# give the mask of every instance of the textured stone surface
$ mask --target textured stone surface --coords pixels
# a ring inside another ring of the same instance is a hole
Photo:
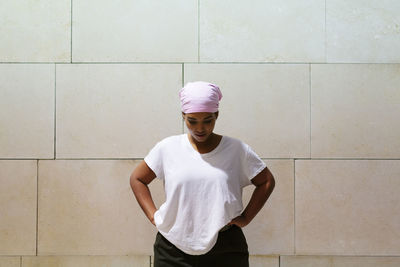
[[[50,0],[22,0],[18,1],[2,1],[0,11],[0,34],[1,38],[0,45],[0,62],[70,62],[71,54],[71,13],[70,8],[71,4],[71,0],[60,0],[56,1]]]
[[[62,267],[127,267],[150,267],[150,256],[140,255],[128,256],[46,256],[26,257],[22,257],[22,267],[55,267],[53,266]]]
[[[197,61],[198,55],[198,5],[196,0],[173,0],[168,2],[151,0],[123,1],[117,3],[104,0],[89,0],[85,1],[73,1],[73,62],[150,62],[168,62]]]
[[[221,1],[200,0],[200,62],[324,62],[325,58],[324,36],[325,18],[324,14],[325,5],[324,1],[314,0],[271,0],[267,1],[257,0],[252,2],[220,0]]]
[[[309,66],[301,64],[185,64],[185,84],[190,81],[203,80],[212,82],[220,86],[223,96],[219,104],[220,110],[215,128],[215,132],[239,138],[250,145],[263,158],[273,158],[310,157],[310,139]]]
[[[1,256],[0,256],[0,267],[22,267],[20,266],[21,258],[19,257]]]
[[[274,190],[264,206],[252,221],[243,230],[245,234],[249,248],[250,254],[257,255],[280,254],[294,254],[294,164],[293,160],[268,160],[266,163],[268,168],[274,176],[276,184]],[[255,188],[252,184],[243,189],[243,203],[245,209]]]
[[[61,65],[57,67],[57,158],[117,158],[144,157],[148,152],[159,140],[170,135],[181,133],[181,116],[178,92],[181,87],[182,67],[178,64],[145,64],[141,65],[129,64],[77,64],[75,65]]]
[[[249,263],[250,267],[279,267],[279,256],[277,255],[271,255],[265,256],[257,255],[251,255],[249,258]]]
[[[324,158],[400,158],[400,126],[398,118],[400,113],[400,64],[312,64],[311,69],[311,82],[312,86],[311,99],[311,157]]]
[[[400,255],[400,196],[397,191],[400,186],[400,161],[396,160],[296,160],[295,167],[295,186],[296,190],[295,205],[296,254],[305,255],[314,255],[318,254],[329,255]]]
[[[369,0],[354,0],[350,1],[342,0],[326,0],[326,28],[327,62],[368,63],[400,63],[400,57],[400,20],[399,16],[400,10],[400,2],[396,0],[385,0],[381,1]]]
[[[35,255],[36,251],[36,225],[37,203],[37,162],[32,160],[1,160],[0,163],[0,249],[0,255]],[[6,257],[4,261],[0,261],[2,266],[13,266],[15,259]]]
[[[55,76],[54,65],[46,64],[0,64],[0,158],[54,158],[54,82]]]
[[[398,267],[400,264],[400,257],[358,257],[350,256],[346,257],[334,256],[281,256],[280,261],[280,266],[283,267],[378,267]]]
[[[150,223],[138,204],[130,187],[129,178],[139,161],[87,160],[62,160],[50,161],[44,160],[39,162],[39,214],[38,255],[151,255],[156,232],[156,228]],[[155,203],[159,206],[163,196],[162,184],[157,181],[151,184],[151,190]]]

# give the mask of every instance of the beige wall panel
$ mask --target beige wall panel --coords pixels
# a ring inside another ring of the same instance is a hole
[[[309,107],[309,66],[293,64],[185,64],[184,75],[185,84],[190,81],[202,80],[216,83],[221,89],[223,96],[220,102],[220,115],[216,123],[215,130],[218,133],[238,138],[247,143],[262,157],[268,158],[273,157],[287,158],[294,157],[309,157],[309,123],[310,116]]]
[[[0,267],[20,267],[21,258],[19,257],[15,257],[3,256],[5,257],[0,257]]]
[[[263,256],[259,256],[251,255],[249,258],[249,266],[252,267],[279,267],[279,255]]]
[[[399,16],[400,12],[400,2],[397,0],[383,0],[379,1],[373,0],[354,0],[350,1],[342,0],[326,0],[326,7],[327,62],[368,63],[400,63],[400,20]]]
[[[294,164],[293,160],[270,160],[265,162],[273,175],[276,183],[274,190],[264,206],[252,221],[243,230],[245,234],[249,248],[249,253],[255,255],[278,254],[294,254]],[[243,189],[243,203],[245,209],[255,188],[252,184]]]
[[[56,1],[50,0],[20,0],[18,1],[1,1],[0,16],[0,34],[1,38],[0,45],[0,61],[5,62],[69,62],[71,57],[71,40],[70,36],[71,30],[71,0],[60,0]]]
[[[152,0],[120,1],[116,2],[104,0],[89,0],[85,1],[73,1],[73,62],[130,62],[134,61],[145,62],[168,62],[197,61],[198,57],[198,5],[197,0],[181,0],[159,1]]]
[[[129,178],[139,161],[124,160],[120,161],[104,160],[63,160],[49,161],[45,160],[39,162],[39,200],[38,255],[148,255],[152,253],[156,232],[156,228],[152,225],[144,214],[136,200],[130,187]],[[156,205],[160,205],[163,196],[160,184],[156,182],[151,186]]]
[[[331,267],[379,267],[396,267],[400,266],[400,257],[332,257],[333,261],[333,266]]]
[[[296,160],[295,167],[295,210],[296,254],[311,255],[309,254],[338,255],[400,255],[400,195],[398,191],[400,184],[400,161],[396,160]]]
[[[180,64],[77,64],[75,65],[57,65],[57,158],[107,158],[114,157],[119,158],[144,157],[155,144],[164,137],[181,132],[181,117],[178,93],[182,85],[182,68]]]
[[[344,257],[336,256],[281,256],[281,267],[379,267],[396,267],[400,266],[400,257],[356,257],[348,256]]]
[[[0,255],[34,255],[36,252],[36,237],[37,191],[37,162],[32,160],[4,160],[0,162],[0,251]],[[6,266],[14,261],[9,258],[4,258],[9,260],[0,261],[2,266],[3,262]]]
[[[54,158],[54,78],[55,76],[54,65],[44,64],[0,64],[0,158]]]
[[[332,257],[326,256],[286,256],[282,255],[281,257],[280,255],[280,267],[333,267],[332,264]]]
[[[400,132],[399,116],[400,112],[400,64],[372,64],[368,65],[352,64],[337,64],[319,65],[311,65],[312,86],[311,99],[311,156],[319,158],[400,158],[400,144],[399,140]]]
[[[260,0],[252,1],[250,5],[247,1],[236,1],[222,0],[218,1],[206,0],[200,0],[200,61],[205,62],[325,62],[324,32],[325,22],[325,1],[317,0],[272,0],[266,1]]]
[[[26,257],[22,257],[22,267],[55,267],[53,266],[62,267],[149,267],[150,261],[150,257],[143,255],[137,255],[133,256],[46,256]]]

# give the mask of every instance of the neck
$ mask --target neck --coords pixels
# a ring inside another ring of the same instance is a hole
[[[216,133],[211,133],[209,137],[203,142],[199,142],[192,137],[190,133],[189,132],[189,136],[192,143],[196,145],[196,147],[207,147],[213,144],[214,139],[216,135],[214,134]]]

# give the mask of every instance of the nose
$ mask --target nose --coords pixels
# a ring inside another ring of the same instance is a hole
[[[205,131],[205,125],[203,123],[199,123],[198,127],[196,129],[197,132],[200,133],[204,133]]]

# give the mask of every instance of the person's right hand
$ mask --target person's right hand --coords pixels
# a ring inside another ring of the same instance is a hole
[[[154,218],[154,215],[157,210],[153,213],[151,220],[150,218],[150,221],[154,226],[156,226]]]

